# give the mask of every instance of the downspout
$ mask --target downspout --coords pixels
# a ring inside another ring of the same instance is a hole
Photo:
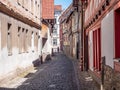
[[[78,36],[77,51],[77,59],[81,58],[80,57],[80,30],[79,26],[80,22],[79,19],[80,21],[80,9],[79,11],[80,7],[79,9],[80,3],[78,0],[78,8],[77,6],[78,12],[78,19],[77,24]]]
[[[84,4],[81,0],[80,2],[80,6],[81,4],[80,10],[81,8],[80,12],[81,10],[81,43],[80,47],[81,45],[80,51],[81,49],[80,56],[80,61],[81,71],[85,70],[84,69],[84,68],[83,65],[84,67],[83,54],[83,44],[84,40],[82,39],[84,39],[83,35],[84,37],[83,33],[84,34],[83,30],[84,32],[84,13],[83,8],[84,10],[83,6]]]

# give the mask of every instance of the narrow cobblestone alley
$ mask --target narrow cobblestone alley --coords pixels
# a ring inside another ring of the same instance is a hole
[[[9,89],[5,88],[0,88],[0,90],[78,90],[77,87],[75,76],[73,65],[71,60],[68,59],[65,55],[61,54],[56,54],[53,60],[51,61],[46,62],[46,63],[41,65],[37,70],[35,73],[30,73],[26,76],[23,78],[27,78],[26,81],[23,82],[22,85],[21,85],[16,88],[15,87],[17,86],[14,86],[14,87],[10,89],[9,87]],[[19,83],[19,82],[20,81],[16,82]]]
[[[120,36],[120,0],[0,0],[0,90],[120,90]]]

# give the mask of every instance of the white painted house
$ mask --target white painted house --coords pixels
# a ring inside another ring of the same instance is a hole
[[[59,25],[60,27],[59,22],[58,20],[62,12],[62,8],[61,5],[55,5],[54,8],[54,14],[56,22],[54,26],[53,32],[52,35],[52,48],[53,52],[57,52],[60,48],[60,29]]]
[[[40,0],[33,0],[28,2],[25,0],[0,0],[0,39],[0,81],[6,79],[8,78],[6,77],[13,77],[29,69],[34,66],[33,63],[34,61],[38,59],[41,52],[40,44],[41,44],[40,34],[41,30],[40,32],[41,25],[40,27],[40,9],[41,3],[40,5]]]

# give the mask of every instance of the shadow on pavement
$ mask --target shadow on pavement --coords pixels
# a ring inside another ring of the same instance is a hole
[[[39,59],[38,59],[34,61],[33,62],[34,67],[35,67],[36,72],[31,72],[26,75],[26,77],[25,75],[23,79],[25,79],[25,81],[21,82],[20,85],[19,85],[14,88],[9,88],[9,86],[7,87],[0,87],[0,90],[38,90],[36,89],[35,89],[34,85],[36,84],[32,83],[34,82],[32,81],[37,79],[34,77],[38,77],[37,74],[38,73],[41,71],[42,71],[46,68],[44,68],[46,64],[47,65],[49,62],[50,64],[51,58],[49,54],[46,58],[48,61],[47,61],[43,64],[42,65]]]
[[[17,90],[13,88],[8,88],[0,87],[0,90]]]

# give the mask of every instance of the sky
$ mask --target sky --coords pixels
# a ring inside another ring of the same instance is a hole
[[[62,5],[62,9],[66,9],[72,2],[72,0],[54,0],[55,5]]]

